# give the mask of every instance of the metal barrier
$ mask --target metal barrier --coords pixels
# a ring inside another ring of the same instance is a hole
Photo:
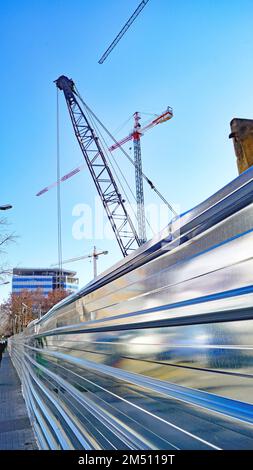
[[[49,449],[253,449],[253,396],[252,392],[253,368],[253,255],[253,204],[249,202],[249,188],[245,197],[245,174],[238,190],[234,181],[231,193],[232,201],[228,200],[228,191],[224,191],[224,208],[218,195],[201,209],[194,210],[197,222],[194,227],[190,212],[185,216],[187,229],[182,230],[182,239],[173,250],[163,250],[162,243],[156,241],[156,251],[148,244],[134,256],[119,264],[78,293],[59,303],[40,320],[30,324],[22,334],[13,336],[9,342],[10,354],[21,379],[25,399],[40,448]],[[208,206],[216,223],[209,223]],[[219,206],[215,213],[215,203]]]

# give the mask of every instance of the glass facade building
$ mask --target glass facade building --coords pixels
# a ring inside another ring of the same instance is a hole
[[[79,280],[76,276],[76,272],[64,269],[60,272],[58,268],[13,268],[12,287],[12,292],[16,294],[25,289],[32,291],[37,289],[41,289],[44,295],[46,295],[55,289],[59,288],[67,290],[72,293],[77,291],[79,286]]]

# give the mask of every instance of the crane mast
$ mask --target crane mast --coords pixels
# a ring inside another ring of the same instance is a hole
[[[75,134],[87,165],[90,172],[116,238],[124,257],[141,245],[141,241],[136,231],[133,223],[126,209],[124,202],[100,144],[99,140],[90,124],[77,99],[74,82],[66,76],[62,75],[55,82],[57,87],[64,92],[64,94],[71,119]]]
[[[166,110],[162,114],[158,116],[145,126],[141,128],[140,121],[141,117],[139,112],[135,112],[133,116],[134,118],[134,126],[133,130],[129,135],[122,139],[118,142],[114,143],[109,149],[111,151],[115,150],[133,138],[134,156],[135,175],[136,189],[137,213],[138,233],[141,243],[145,243],[147,239],[146,234],[145,208],[144,201],[143,178],[142,164],[140,137],[148,130],[155,126],[168,120],[172,118],[173,114],[172,108],[168,106]]]
[[[140,127],[141,127],[139,122],[140,116],[138,112],[134,112],[134,120],[133,143],[134,151],[135,173],[136,190],[137,212],[138,232],[141,243],[145,243],[147,239],[146,234],[145,212],[144,197],[143,183],[142,170],[142,164],[141,153],[140,136],[141,138]]]

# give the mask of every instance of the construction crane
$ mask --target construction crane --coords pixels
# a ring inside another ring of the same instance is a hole
[[[141,151],[140,138],[145,132],[158,124],[165,122],[173,117],[173,111],[171,107],[167,107],[166,111],[161,114],[151,121],[150,123],[143,127],[141,127],[140,122],[141,117],[139,112],[134,112],[134,126],[133,130],[130,134],[113,145],[109,149],[109,151],[113,151],[127,142],[133,139],[134,153],[135,174],[136,188],[137,214],[138,230],[139,238],[143,244],[146,240],[145,206],[144,203],[143,178],[142,165]]]
[[[59,181],[56,181],[39,191],[35,196],[40,196],[47,192],[51,189],[55,187],[59,184],[69,179],[85,169],[87,167],[84,163],[73,169],[60,178]],[[154,119],[147,125],[139,130],[141,136],[149,129],[161,123],[166,121],[172,117],[173,117],[173,112],[172,108],[168,107],[166,111],[160,115],[159,115]],[[120,147],[125,143],[133,139],[133,132],[127,136],[119,142],[115,140],[111,134],[110,136],[114,141],[114,145],[108,148],[109,151],[112,151]],[[148,183],[152,189],[155,189],[157,194],[175,215],[177,215],[173,209],[150,180],[142,171],[142,176]],[[123,152],[131,162],[135,168],[136,167],[135,163],[124,150]]]
[[[108,150],[112,152],[131,140],[133,140],[134,150],[134,160],[131,160],[135,168],[136,193],[137,211],[138,234],[141,244],[146,241],[145,207],[144,202],[143,177],[147,181],[151,188],[155,190],[158,195],[169,208],[176,215],[172,208],[142,171],[142,163],[140,139],[146,131],[160,124],[169,120],[173,117],[173,112],[172,108],[168,106],[166,110],[143,127],[140,126],[140,122],[141,117],[139,112],[134,112],[134,126],[132,132],[118,142],[113,137],[114,143]],[[39,191],[35,196],[40,196],[59,184],[60,183],[65,181],[83,170],[86,166],[85,164],[81,164],[60,178],[60,180],[55,182]]]
[[[123,256],[127,255],[141,245],[141,243],[133,223],[126,209],[125,202],[119,190],[111,169],[98,138],[79,102],[80,100],[76,90],[73,80],[63,75],[54,81],[59,90],[63,91],[72,123],[76,137],[89,170],[105,210]]]
[[[138,6],[132,15],[128,20],[119,33],[102,56],[98,62],[100,64],[102,64],[123,36],[137,17],[146,5],[147,4],[149,0],[143,0]]]
[[[96,250],[96,246],[94,246],[93,252],[87,255],[83,255],[83,256],[73,258],[65,260],[62,261],[62,264],[65,264],[81,260],[91,258],[93,258],[93,268],[94,278],[98,277],[97,276],[97,261],[99,257],[99,256],[108,254],[108,251],[98,251]],[[56,264],[52,264],[51,267],[59,266],[57,262]]]

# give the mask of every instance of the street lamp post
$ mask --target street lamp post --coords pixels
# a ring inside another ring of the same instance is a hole
[[[29,307],[24,303],[22,302],[22,330],[23,332],[23,330],[26,325],[26,321],[28,317],[28,311]]]
[[[16,314],[14,314],[14,334],[18,333],[18,315]]]
[[[9,204],[5,204],[7,205],[0,205],[0,210],[8,210],[12,208],[13,206]]]

